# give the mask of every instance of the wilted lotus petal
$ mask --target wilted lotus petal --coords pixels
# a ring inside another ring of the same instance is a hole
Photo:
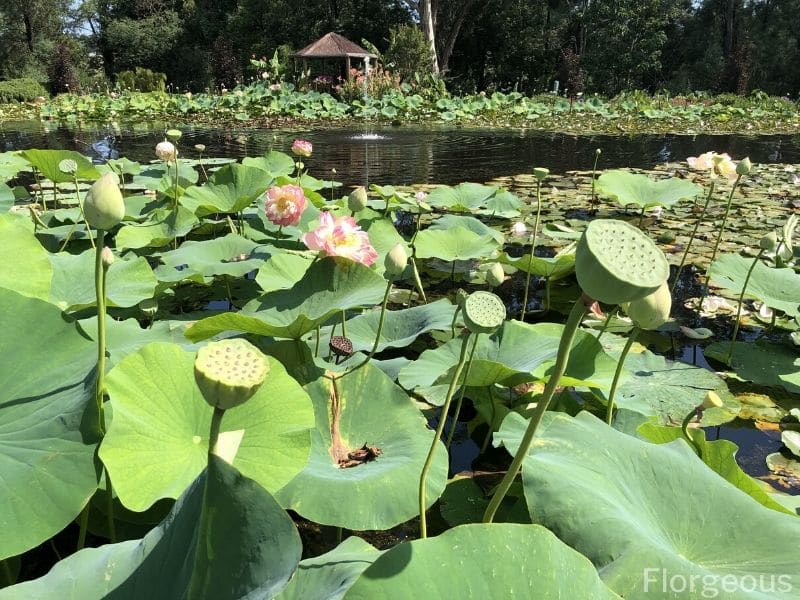
[[[680,331],[687,337],[691,339],[700,340],[707,339],[713,336],[713,332],[709,329],[705,328],[700,328],[694,329],[682,326],[680,326]]]

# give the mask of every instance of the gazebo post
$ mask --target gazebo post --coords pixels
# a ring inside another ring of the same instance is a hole
[[[346,67],[347,79],[349,80],[351,77],[351,60],[350,55],[346,56]]]

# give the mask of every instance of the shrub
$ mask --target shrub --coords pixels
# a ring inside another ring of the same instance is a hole
[[[122,90],[148,92],[165,92],[166,75],[164,73],[154,72],[149,69],[140,67],[136,67],[134,71],[124,71],[117,74],[117,86]]]
[[[362,97],[366,94],[374,98],[381,98],[386,93],[402,90],[399,76],[391,73],[379,65],[370,70],[369,77],[365,77],[364,73],[355,68],[351,69],[349,78],[340,85],[334,88],[344,102],[351,102]]]
[[[389,46],[383,57],[385,64],[400,76],[402,80],[411,82],[418,71],[429,72],[432,61],[431,50],[420,29],[413,25],[402,25],[390,30]]]
[[[44,87],[34,79],[26,78],[12,79],[4,81],[0,81],[0,103],[23,102],[30,102],[39,97],[47,97],[48,93]]]

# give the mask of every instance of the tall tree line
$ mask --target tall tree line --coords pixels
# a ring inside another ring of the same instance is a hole
[[[69,44],[76,62],[91,51],[98,53],[108,76],[140,66],[164,73],[175,87],[195,90],[247,80],[250,57],[271,56],[276,49],[297,50],[330,30],[356,41],[366,40],[382,51],[387,50],[392,28],[404,26],[420,28],[433,60],[418,67],[443,77],[452,91],[505,90],[515,89],[528,93],[552,89],[558,80],[561,91],[614,94],[629,89],[746,93],[755,88],[775,94],[799,94],[800,81],[800,0],[331,0],[316,2],[279,0],[0,0],[0,78],[27,76],[46,80],[47,66],[59,44]]]

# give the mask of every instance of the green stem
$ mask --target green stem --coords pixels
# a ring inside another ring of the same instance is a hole
[[[590,209],[593,210],[594,208],[596,197],[596,172],[598,161],[600,155],[599,151],[596,151],[592,172],[591,192],[590,205]]]
[[[469,331],[464,337],[462,341],[459,359],[456,369],[450,382],[443,406],[441,412],[439,422],[427,456],[421,472],[418,491],[420,516],[420,537],[424,539],[427,535],[426,500],[426,481],[428,473],[432,464],[436,449],[443,432],[444,427],[454,392],[458,381],[465,363],[467,347],[470,335]]]
[[[491,409],[491,420],[488,424],[488,429],[487,434],[481,446],[480,455],[485,453],[493,434],[493,427],[495,419],[496,413],[496,409],[494,403],[494,398],[493,385],[487,386],[489,397]]]
[[[212,416],[210,428],[209,445],[208,454],[214,454],[216,449],[222,420],[225,410],[217,407],[215,407]]]
[[[711,201],[715,188],[715,182],[712,181],[703,207],[700,214],[697,218],[692,232],[683,254],[681,261],[677,270],[675,278],[670,289],[670,293],[674,292],[675,287],[680,278],[681,273],[689,254],[691,247],[701,223],[704,221],[706,213]]]
[[[346,326],[346,311],[342,308],[341,315],[342,336],[346,338],[347,337]],[[386,301],[388,297],[388,290],[385,297],[383,306],[382,311],[385,311]],[[379,330],[379,336],[380,334],[380,328],[382,327],[383,317],[383,312],[382,312],[380,321]],[[391,281],[389,285],[391,288]],[[377,339],[376,342],[377,345]]]
[[[640,327],[634,327],[629,334],[627,341],[618,360],[611,387],[608,398],[607,407],[606,421],[609,426],[612,424],[614,404],[614,400],[618,383],[621,375],[626,357],[630,350],[640,331]]]
[[[452,338],[456,337],[455,329],[458,315],[461,309],[461,308],[457,303],[456,306],[451,324],[451,332]]]
[[[175,158],[175,167],[174,190],[173,212],[175,221],[176,231],[176,235],[173,241],[173,248],[177,249],[178,245],[177,234],[178,204],[179,175],[179,165],[177,155]]]
[[[587,311],[583,299],[579,298],[574,304],[564,327],[560,342],[555,365],[543,392],[542,396],[535,409],[512,462],[490,501],[483,518],[484,523],[492,522],[499,507],[520,470],[523,460],[527,455],[537,428],[554,395],[556,389],[566,367],[574,340],[580,325]]]
[[[100,434],[105,434],[104,406],[103,408],[106,343],[106,316],[105,293],[105,281],[106,269],[103,265],[102,254],[106,232],[98,228],[95,252],[95,281],[97,312],[97,340],[98,354],[96,380],[96,390],[95,399],[98,412]]]
[[[688,428],[691,421],[695,419],[697,415],[697,408],[695,408],[685,417],[682,423],[681,428],[682,434],[684,438],[692,447],[698,456],[702,458],[702,450],[693,438],[688,432]]]
[[[445,444],[446,447],[449,451],[454,435],[456,429],[458,416],[461,410],[466,390],[466,385],[462,385],[459,398],[455,407],[453,420]],[[464,383],[468,380],[473,360],[474,355],[479,338],[479,333],[474,336],[473,342],[468,359],[464,376]]]
[[[77,543],[76,552],[84,548],[88,525],[90,506],[91,502],[88,502],[79,516],[79,533]]]
[[[697,308],[702,311],[702,305],[707,293],[711,274],[710,269],[715,259],[719,246],[721,242],[725,227],[729,214],[734,193],[742,176],[738,175],[730,191],[724,215],[712,253],[706,275],[704,286],[701,294],[700,301]]]
[[[111,543],[116,543],[117,539],[114,517],[113,498],[113,488],[108,470],[104,467],[106,483],[107,505],[106,503],[107,511],[107,518],[109,537]]]
[[[640,214],[639,219],[637,226],[637,227],[641,229],[643,222],[645,212],[646,208],[644,207],[643,207]]]
[[[537,188],[536,192],[537,204],[537,208],[533,231],[531,238],[531,253],[529,259],[522,308],[521,310],[520,321],[524,321],[528,301],[531,276],[531,267],[535,253],[536,244],[540,219],[541,205],[541,181],[537,180]]]
[[[761,249],[749,268],[741,291],[738,299],[738,303],[733,332],[727,356],[726,364],[730,365],[731,363],[739,328],[744,296],[752,274],[757,264],[760,260],[765,250]]]
[[[606,332],[613,315],[613,311],[609,310],[607,315],[599,332],[596,338],[599,342],[604,333]]]
[[[372,358],[377,351],[380,342],[380,338],[385,319],[386,310],[387,308],[388,300],[392,285],[392,279],[389,279],[383,300],[376,337],[373,347],[365,359],[352,370],[358,369],[366,365]],[[342,322],[343,328],[344,326],[344,322]]]
[[[238,233],[237,229],[231,218],[230,214],[229,213],[226,217],[227,222],[231,231],[231,233],[236,234]]]
[[[320,343],[321,332],[319,324],[318,326],[317,324],[316,331],[315,348],[314,353],[314,357],[317,358],[319,357]]]
[[[410,259],[415,286],[419,293],[422,300],[423,304],[427,304],[427,300],[422,283],[419,272],[414,255],[415,251],[412,246],[412,255]]]
[[[33,166],[33,172],[36,183],[38,187],[38,192],[41,197],[44,212],[48,210],[47,207],[46,200],[43,189],[41,187],[41,181],[38,170]]]

